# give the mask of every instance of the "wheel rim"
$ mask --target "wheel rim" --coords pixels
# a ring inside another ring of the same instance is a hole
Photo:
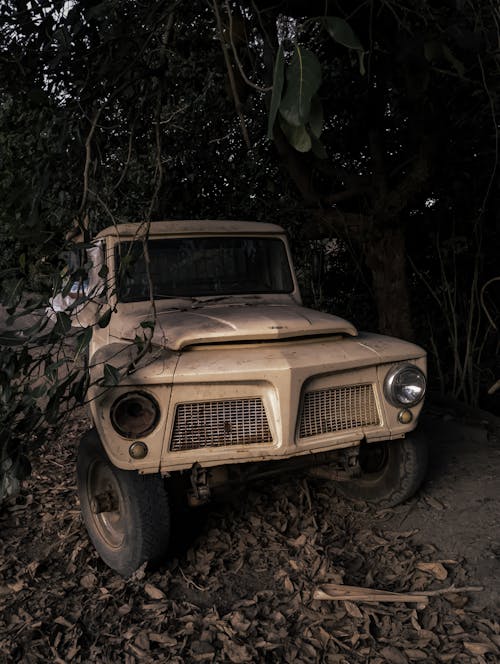
[[[380,473],[387,465],[389,457],[389,452],[388,445],[385,441],[384,443],[378,443],[362,445],[359,455],[359,464],[363,475],[372,475]]]
[[[87,480],[87,493],[89,500],[90,513],[97,531],[109,547],[117,549],[121,547],[125,538],[125,517],[124,502],[119,483],[111,469],[108,465],[100,461],[95,461],[89,469]],[[96,507],[102,500],[103,495],[108,496],[112,504],[104,507],[101,511],[96,511]]]

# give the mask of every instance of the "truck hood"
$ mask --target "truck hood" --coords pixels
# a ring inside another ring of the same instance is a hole
[[[175,309],[158,314],[152,343],[175,351],[197,344],[288,339],[286,338],[338,334],[357,336],[357,330],[352,324],[341,318],[296,305],[280,304],[244,304],[208,305],[196,308],[181,310]],[[122,310],[118,315],[111,316],[110,333],[114,338],[134,340],[137,334],[142,335],[141,322],[151,320],[151,316],[139,317],[136,312],[128,314]]]

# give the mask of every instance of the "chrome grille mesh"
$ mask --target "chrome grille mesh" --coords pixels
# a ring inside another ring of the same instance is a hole
[[[311,391],[305,393],[299,430],[299,438],[305,438],[340,431],[348,430],[360,427],[379,424],[379,415],[372,385],[365,384]]]
[[[170,447],[171,451],[179,451],[210,447],[218,447],[272,443],[272,436],[263,404],[261,398],[246,398],[177,404],[174,426]]]

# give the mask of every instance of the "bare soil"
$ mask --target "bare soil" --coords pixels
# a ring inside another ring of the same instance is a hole
[[[423,423],[431,441],[431,463],[428,478],[418,496],[393,510],[376,510],[341,498],[332,484],[297,475],[260,483],[220,504],[176,519],[171,556],[159,570],[143,569],[125,581],[106,567],[97,556],[82,526],[75,487],[75,451],[78,439],[89,424],[85,416],[77,412],[57,440],[47,442],[33,459],[33,475],[16,501],[4,507],[0,517],[0,662],[127,662],[306,662],[390,664],[449,662],[464,664],[500,661],[499,593],[500,526],[498,496],[500,469],[499,420],[479,416],[473,421],[438,409],[427,413]],[[482,586],[483,591],[457,591],[431,596],[428,605],[313,600],[313,592],[326,582],[403,592]]]

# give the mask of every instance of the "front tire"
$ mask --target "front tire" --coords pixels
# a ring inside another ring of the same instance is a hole
[[[142,475],[135,471],[119,469],[112,464],[107,456],[97,432],[94,428],[82,437],[77,457],[77,483],[83,519],[90,538],[103,561],[121,575],[128,577],[145,562],[157,562],[166,556],[170,531],[170,514],[167,494],[160,474]]]
[[[362,474],[353,480],[339,483],[338,487],[340,492],[350,498],[359,499],[383,507],[393,507],[413,496],[420,486],[425,476],[428,463],[428,445],[425,437],[412,433],[406,438],[378,443],[365,443],[360,446],[359,463]]]

